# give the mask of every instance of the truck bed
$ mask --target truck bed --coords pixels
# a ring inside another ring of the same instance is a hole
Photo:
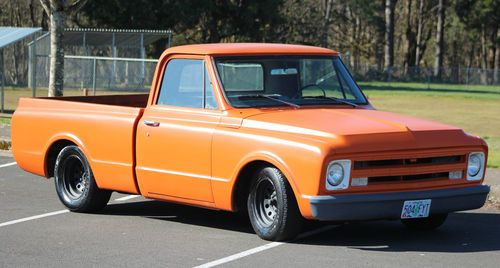
[[[140,108],[144,108],[146,107],[149,94],[132,94],[128,95],[113,95],[91,96],[75,96],[55,97],[37,98],[42,99],[56,100],[76,102],[98,104],[106,105],[123,106]]]
[[[51,154],[51,149],[62,143],[73,143],[83,148],[91,166],[98,186],[105,189],[110,188],[129,193],[138,193],[135,178],[134,166],[135,162],[135,137],[137,123],[142,114],[148,98],[148,94],[138,94],[134,95],[121,95],[74,97],[40,98],[21,98],[12,123],[13,153],[16,160],[25,171],[50,178],[53,174],[52,166],[57,155]]]

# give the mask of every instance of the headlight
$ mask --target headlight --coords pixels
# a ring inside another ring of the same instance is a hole
[[[469,176],[476,176],[479,172],[481,168],[481,160],[478,155],[474,155],[476,154],[469,156],[468,168],[468,172]]]
[[[479,180],[483,177],[485,161],[485,157],[484,153],[480,152],[473,152],[469,154],[467,165],[467,180],[473,181],[474,180]]]
[[[351,162],[350,160],[337,160],[330,162],[327,168],[326,175],[326,190],[334,190],[345,189],[348,187],[349,183],[350,172]]]
[[[337,186],[341,183],[344,176],[344,170],[342,166],[338,163],[334,163],[329,167],[327,175],[327,182],[332,186]]]

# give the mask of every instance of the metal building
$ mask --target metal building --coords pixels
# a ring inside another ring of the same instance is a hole
[[[0,27],[0,82],[1,86],[0,99],[0,113],[3,113],[5,109],[5,80],[6,73],[5,69],[4,50],[7,47],[27,38],[32,38],[36,41],[36,34],[42,30],[41,28],[30,28],[8,27]]]

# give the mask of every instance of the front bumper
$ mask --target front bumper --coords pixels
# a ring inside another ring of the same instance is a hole
[[[396,219],[400,218],[401,213],[404,201],[409,200],[432,199],[430,214],[446,213],[465,210],[476,209],[483,206],[489,193],[490,187],[486,185],[478,185],[459,188],[403,192],[368,194],[350,194],[335,196],[311,196],[307,197],[310,203],[313,219],[327,221],[348,221],[361,220],[384,219]]]

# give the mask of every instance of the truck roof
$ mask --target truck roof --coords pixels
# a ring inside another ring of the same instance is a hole
[[[177,46],[167,49],[163,54],[188,54],[211,55],[256,55],[269,54],[288,55],[292,54],[303,55],[339,55],[336,51],[329,49],[318,47],[302,45],[281,44],[267,43],[217,43],[215,44],[201,44]]]

